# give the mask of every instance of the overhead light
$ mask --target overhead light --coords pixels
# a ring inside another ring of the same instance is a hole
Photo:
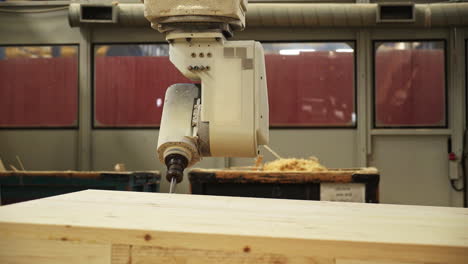
[[[279,54],[280,53],[282,55],[299,55],[300,53],[300,51],[299,50],[289,49],[283,49],[285,50],[280,50]]]
[[[342,49],[337,49],[334,51],[339,52],[346,53],[350,53],[354,52],[354,49],[350,48],[340,48]]]
[[[314,49],[283,49],[279,51],[280,55],[298,55],[302,52],[312,52],[317,51]]]
[[[395,45],[395,49],[400,50],[405,50],[406,48],[406,43],[404,42],[397,42]]]
[[[156,102],[156,106],[158,107],[162,107],[163,102],[161,98],[157,98]]]

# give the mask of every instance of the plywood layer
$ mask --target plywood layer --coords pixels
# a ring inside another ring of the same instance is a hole
[[[456,208],[366,204],[248,198],[88,190],[69,194],[0,207],[0,263],[201,263],[293,263],[376,264],[468,263],[468,209]]]

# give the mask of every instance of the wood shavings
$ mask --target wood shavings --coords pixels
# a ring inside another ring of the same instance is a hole
[[[261,169],[263,166],[263,155],[258,155],[255,160],[255,167]]]
[[[290,158],[278,159],[274,161],[266,163],[263,167],[263,171],[327,171],[327,168],[320,164],[316,157],[311,157],[308,159],[302,159]]]

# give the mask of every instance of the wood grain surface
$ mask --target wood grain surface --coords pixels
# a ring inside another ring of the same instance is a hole
[[[389,205],[268,199],[171,194],[89,190],[0,207],[0,263],[182,263],[186,264],[211,263],[268,263],[371,264],[468,263],[468,209],[459,208]]]

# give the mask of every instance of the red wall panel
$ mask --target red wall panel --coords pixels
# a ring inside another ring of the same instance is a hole
[[[275,125],[326,125],[335,126],[350,125],[354,108],[354,63],[353,54],[345,53],[335,53],[334,57],[327,52],[316,52],[312,53],[304,53],[298,56],[266,55],[266,63],[270,110],[270,124]],[[147,57],[116,56],[112,57],[96,57],[95,66],[95,114],[97,126],[150,126],[159,125],[161,117],[163,106],[157,106],[156,101],[159,97],[163,101],[166,88],[175,83],[185,83],[190,82],[172,65],[167,57]]]
[[[166,89],[171,85],[177,83],[187,83],[191,81],[186,78],[173,66],[168,57],[118,56],[112,57],[96,57],[95,62],[95,118],[97,126],[152,126],[159,125],[161,119],[163,104],[157,105],[158,98],[163,102]]]
[[[295,56],[290,56],[271,54],[266,55],[266,65],[269,94],[270,114],[270,124],[274,126],[345,126],[352,125],[352,115],[354,111],[354,53],[340,53],[328,52],[305,52]]]
[[[376,55],[376,126],[440,126],[445,124],[445,77],[444,68],[445,66],[443,50],[390,50],[392,51],[378,52]]]
[[[319,125],[338,126],[351,124],[354,108],[354,59],[352,53],[306,52],[298,56],[266,55],[266,63],[270,108],[270,121],[272,125],[285,125],[296,126]],[[78,62],[76,57],[59,58],[17,59],[0,60],[0,126],[7,127],[50,126],[75,126],[77,120],[78,76]],[[445,122],[445,90],[444,55],[442,50],[395,50],[376,53],[376,117],[378,125],[439,125]],[[97,57],[95,67],[95,104],[96,126],[153,126],[159,124],[162,111],[162,104],[158,106],[156,102],[159,97],[163,103],[165,91],[171,84],[189,82],[170,62],[167,57]]]
[[[31,59],[29,58],[17,58],[4,60],[0,60],[0,126],[5,127],[61,127],[74,126],[77,124],[78,102],[78,62],[77,57],[40,58]]]

